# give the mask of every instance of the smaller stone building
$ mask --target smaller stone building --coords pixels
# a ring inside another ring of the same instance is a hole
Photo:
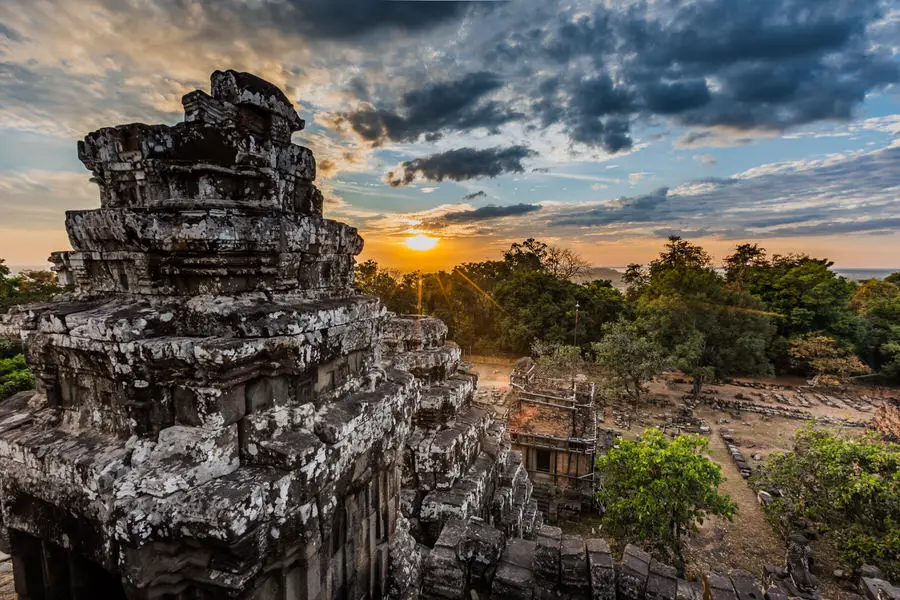
[[[534,485],[534,495],[539,507],[549,519],[553,520],[568,513],[576,514],[589,507],[591,497],[596,488],[594,468],[598,446],[598,417],[595,410],[593,385],[576,382],[568,383],[536,377],[535,364],[529,359],[522,359],[510,377],[511,396],[508,402],[510,409],[508,422],[510,438],[514,449],[520,451],[530,478]]]

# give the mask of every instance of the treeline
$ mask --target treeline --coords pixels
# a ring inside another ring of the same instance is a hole
[[[572,252],[531,239],[512,245],[500,260],[461,264],[449,271],[392,273],[370,260],[357,266],[357,285],[362,291],[380,296],[390,310],[400,313],[418,313],[436,316],[447,322],[452,338],[470,353],[526,355],[535,347],[568,355],[565,346],[577,346],[583,357],[594,359],[598,353],[631,364],[634,357],[652,356],[655,364],[677,367],[693,378],[698,390],[704,381],[733,376],[749,376],[792,373],[834,384],[854,376],[879,373],[885,381],[900,382],[900,272],[880,281],[852,282],[830,271],[831,261],[800,255],[769,255],[756,244],[740,244],[718,269],[702,246],[671,236],[656,259],[646,265],[630,264],[624,278],[627,289],[622,294],[607,281],[576,283],[571,280],[585,270],[585,262]]]
[[[47,300],[64,290],[56,282],[56,276],[50,271],[26,271],[14,276],[5,264],[4,260],[0,258],[0,313],[4,312],[14,305]],[[0,401],[20,391],[31,389],[34,385],[34,379],[25,362],[22,346],[17,339],[0,338]]]

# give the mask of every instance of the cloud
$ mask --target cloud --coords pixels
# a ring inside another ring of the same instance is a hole
[[[228,32],[240,33],[245,24],[276,29],[286,34],[307,38],[335,40],[351,42],[374,33],[397,31],[408,33],[422,32],[446,22],[459,21],[473,4],[464,0],[460,2],[433,0],[413,4],[405,1],[375,2],[368,0],[287,0],[268,2],[249,2],[210,0],[199,0],[188,4],[153,1],[147,3],[155,10],[167,14],[171,19],[193,17],[195,24],[201,14],[207,28],[199,32],[213,36]],[[108,10],[119,11],[134,10],[132,5],[125,5],[115,0],[106,0],[102,2]]]
[[[486,192],[480,190],[475,192],[467,194],[462,197],[462,201],[466,202],[472,200],[486,198],[487,196]]]
[[[715,156],[710,154],[705,154],[701,155],[694,155],[693,158],[696,161],[705,166],[713,166],[717,164],[717,160]]]
[[[416,140],[423,136],[427,141],[434,141],[448,131],[466,131],[481,128],[493,130],[503,124],[521,118],[522,114],[495,101],[484,100],[486,96],[503,86],[503,82],[497,75],[486,72],[473,72],[455,80],[430,84],[425,87],[408,91],[404,94],[397,109],[378,108],[370,104],[363,104],[356,111],[337,113],[333,122],[338,126],[347,125],[363,139],[375,145],[379,145],[389,141],[399,142]]]
[[[801,237],[835,235],[841,235],[855,233],[896,233],[900,225],[900,216],[882,219],[863,219],[847,221],[826,222],[778,228],[768,233],[769,237]]]
[[[635,185],[652,174],[648,172],[637,172],[629,174],[628,178],[630,183],[633,185]]]
[[[127,105],[128,120],[172,119],[182,94],[203,82],[208,72],[221,65],[254,70],[331,113],[328,124],[343,127],[371,145],[433,141],[451,132],[496,131],[518,123],[536,133],[563,132],[575,151],[623,152],[635,147],[635,125],[665,121],[692,129],[677,144],[722,144],[811,123],[850,119],[866,96],[900,80],[894,32],[880,0],[761,0],[736,4],[732,0],[591,2],[551,3],[528,0],[512,3],[474,2],[407,2],[360,0],[276,0],[261,2],[199,0],[195,2],[82,0],[58,6],[14,0],[0,7],[6,62],[31,72],[10,74],[3,99],[5,123],[80,132],[111,123],[95,111]],[[348,105],[349,97],[365,103]]]
[[[580,6],[547,22],[525,36],[520,32],[509,33],[496,50],[497,61],[526,59],[581,67],[536,79],[530,90],[535,112],[544,124],[560,123],[575,141],[614,152],[631,147],[631,125],[636,117],[660,115],[686,126],[748,132],[775,131],[824,120],[848,120],[867,94],[900,80],[900,73],[891,48],[874,44],[868,36],[869,27],[881,17],[881,6],[876,0],[767,0],[736,4],[728,0],[705,0],[688,3],[627,3],[619,9],[600,3],[587,13]],[[712,138],[715,134],[708,131],[682,139],[685,146]]]
[[[396,187],[410,184],[418,177],[425,180],[441,182],[445,179],[460,181],[485,177],[495,177],[504,173],[522,173],[525,169],[521,161],[534,155],[533,151],[526,147],[518,146],[496,147],[485,149],[461,148],[404,162],[397,169],[386,174],[385,179],[392,187]]]
[[[499,206],[491,205],[472,210],[448,212],[439,217],[422,222],[425,226],[434,228],[443,227],[448,225],[465,224],[506,217],[526,215],[541,210],[542,206],[538,204],[528,204],[523,203],[507,206]]]
[[[734,137],[733,132],[725,131],[701,130],[695,130],[687,133],[676,140],[674,146],[678,148],[721,147],[731,147],[744,146],[752,143],[754,138],[748,137]]]
[[[622,197],[613,201],[599,204],[590,208],[582,207],[578,210],[566,209],[558,215],[550,217],[549,223],[554,226],[570,226],[585,227],[618,223],[648,222],[653,220],[655,211],[662,205],[667,202],[669,191],[668,187],[661,187],[648,194],[631,197]]]
[[[20,42],[24,39],[17,31],[0,23],[0,36],[7,38],[10,42]]]
[[[653,224],[656,234],[674,231],[692,231],[727,239],[793,237],[888,231],[897,225],[900,214],[896,199],[900,184],[900,145],[869,152],[854,152],[812,160],[794,161],[765,165],[725,178],[704,178],[690,181],[673,188],[660,188],[649,194],[577,206],[555,205],[542,216],[550,227],[608,228],[637,223]]]
[[[77,173],[61,171],[31,170],[23,172],[0,172],[0,214],[3,214],[3,226],[9,228],[40,228],[57,227],[62,230],[65,218],[64,211],[69,210],[99,207],[99,189],[89,181],[90,177],[89,173]]]

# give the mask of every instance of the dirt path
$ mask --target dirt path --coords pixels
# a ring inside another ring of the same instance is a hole
[[[699,533],[691,540],[689,554],[692,569],[699,571],[708,569],[739,568],[746,570],[757,576],[761,576],[766,565],[782,565],[785,558],[785,547],[780,537],[776,535],[764,517],[754,492],[741,476],[727,452],[719,433],[720,428],[728,425],[711,425],[710,446],[711,458],[721,465],[726,479],[720,488],[721,492],[729,495],[738,506],[738,512],[732,522],[719,518],[713,518],[702,524]]]

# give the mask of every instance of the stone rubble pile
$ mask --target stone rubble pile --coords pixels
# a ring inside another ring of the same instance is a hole
[[[725,429],[720,429],[720,435],[727,451],[732,458],[740,474],[744,479],[748,479],[753,473],[753,469],[746,460],[736,444],[732,433]]]
[[[827,416],[815,416],[808,411],[792,407],[757,404],[747,400],[723,398],[718,396],[707,396],[703,395],[701,400],[715,409],[728,412],[751,412],[768,416],[773,416],[803,420],[814,420],[819,424],[866,428],[872,426],[869,421]]]

